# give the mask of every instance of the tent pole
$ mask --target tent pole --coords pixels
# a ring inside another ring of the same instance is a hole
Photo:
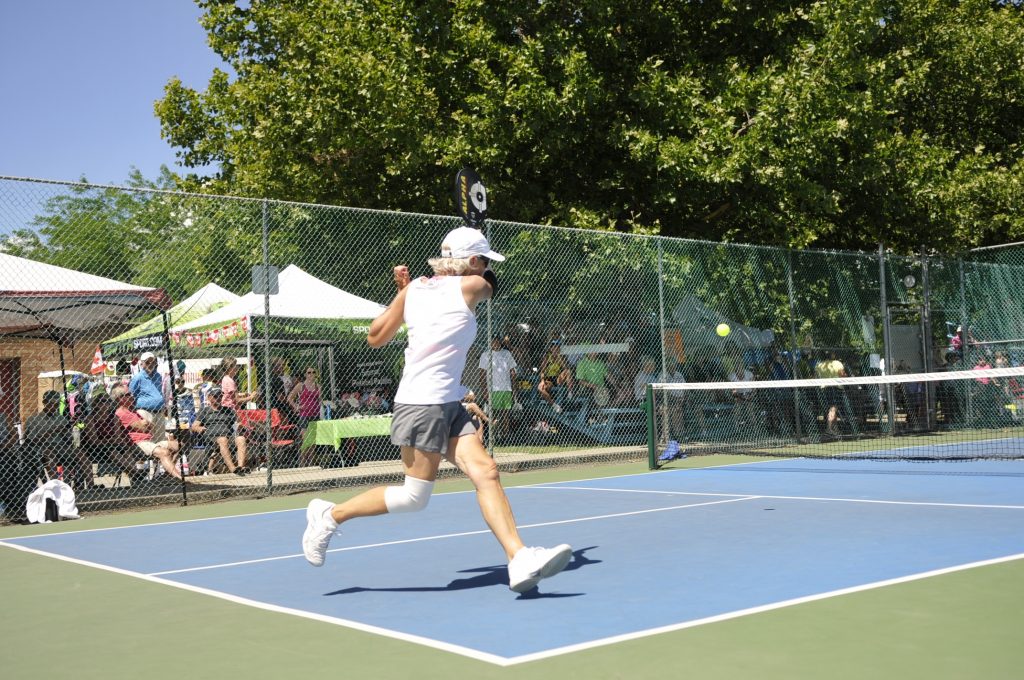
[[[59,351],[61,378],[61,387],[66,411],[65,415],[68,417],[69,424],[74,425],[74,421],[71,414],[71,410],[67,388],[67,384],[64,349],[62,344],[58,338],[57,341]]]
[[[252,333],[251,322],[250,324],[250,329],[246,339],[247,361],[247,392],[251,394],[253,386],[252,383],[253,364],[252,359],[252,346],[251,339]]]
[[[335,349],[333,344],[329,346],[329,353],[328,358],[329,364],[331,401],[335,412],[338,408],[335,381]]]

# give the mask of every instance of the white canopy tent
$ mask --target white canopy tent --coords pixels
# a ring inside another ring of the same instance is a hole
[[[280,272],[278,279],[278,293],[269,297],[269,318],[274,319],[335,321],[350,331],[367,332],[362,329],[387,308],[383,305],[359,297],[331,285],[307,273],[295,265],[291,265]],[[251,292],[238,299],[198,319],[172,327],[170,331],[172,345],[191,348],[246,343],[248,360],[251,364],[253,322],[265,317],[265,295]],[[336,394],[334,383],[334,357],[332,348],[329,356],[332,399]]]
[[[331,319],[373,319],[385,310],[385,306],[341,290],[307,273],[295,265],[290,265],[279,274],[279,293],[270,296],[270,316],[274,318]],[[234,301],[204,316],[186,323],[173,325],[171,333],[180,333],[218,327],[243,319],[264,316],[264,295],[251,292]]]

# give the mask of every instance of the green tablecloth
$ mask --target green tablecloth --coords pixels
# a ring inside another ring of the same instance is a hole
[[[360,418],[351,417],[337,420],[315,421],[309,423],[302,445],[303,448],[316,445],[327,445],[332,446],[336,449],[340,446],[340,442],[345,439],[389,435],[392,417],[389,415]]]

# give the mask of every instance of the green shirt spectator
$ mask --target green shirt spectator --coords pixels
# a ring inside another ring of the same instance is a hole
[[[576,368],[576,376],[578,381],[593,387],[605,387],[605,381],[607,373],[607,365],[594,354],[589,354],[577,361]]]

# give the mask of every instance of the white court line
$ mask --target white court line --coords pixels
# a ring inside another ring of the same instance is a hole
[[[641,494],[684,496],[706,496],[787,500],[829,502],[837,502],[915,506],[961,508],[1024,510],[1024,505],[979,504],[917,501],[883,500],[836,497],[826,497],[771,495],[760,494],[756,495],[715,492],[691,492],[627,489],[596,487],[553,486],[535,486],[530,488],[537,489],[613,492]]]
[[[704,625],[816,601],[923,579],[975,568],[1023,559],[1024,553],[953,566],[816,594],[782,601],[675,624],[668,625],[551,649],[536,653],[506,658],[504,665],[512,665],[529,662],[627,641]]]
[[[508,665],[507,658],[466,647],[438,640],[379,627],[351,620],[271,604],[218,591],[132,571],[14,544],[0,541],[0,545],[21,551],[110,572],[205,595],[231,602],[269,611],[297,616],[303,618],[329,623],[450,652],[501,666]]]
[[[693,503],[659,508],[559,520],[518,526],[521,529],[558,525],[675,510],[757,499],[757,496],[745,496],[701,503]],[[491,533],[489,529],[437,535],[368,544],[341,547],[328,550],[327,553],[335,553],[427,541],[438,540]],[[271,557],[163,571],[150,573],[149,576],[161,576],[231,567],[303,557],[301,553]]]

